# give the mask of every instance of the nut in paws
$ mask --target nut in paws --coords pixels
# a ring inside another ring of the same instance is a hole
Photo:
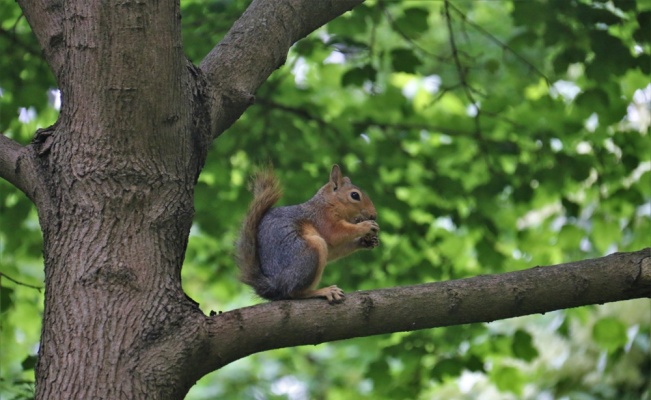
[[[373,248],[379,246],[379,238],[377,234],[378,233],[370,233],[365,236],[361,238],[360,239],[360,246],[366,248]]]

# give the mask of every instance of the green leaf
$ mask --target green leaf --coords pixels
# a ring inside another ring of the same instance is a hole
[[[397,28],[406,35],[411,36],[416,36],[424,32],[428,29],[428,24],[427,20],[429,15],[429,10],[420,8],[410,8],[405,10],[403,15],[396,19],[395,23]]]
[[[499,70],[500,66],[500,65],[499,61],[493,58],[486,60],[485,65],[486,70],[494,74],[495,73]]]
[[[514,356],[518,358],[522,359],[526,361],[531,361],[538,356],[538,352],[535,346],[534,347],[532,336],[528,332],[521,330],[517,330],[513,336],[512,349]]]
[[[586,51],[578,47],[573,46],[565,49],[556,56],[553,61],[554,71],[559,74],[565,73],[569,65],[574,63],[583,62],[587,56]]]
[[[583,4],[578,2],[578,11],[577,16],[583,21],[588,22],[592,25],[598,24],[613,25],[617,24],[621,22],[621,17],[610,11],[604,8],[598,8],[591,5]]]
[[[642,72],[645,74],[650,74],[651,72],[651,55],[649,54],[640,54],[636,59],[636,65],[640,70]]]
[[[432,370],[431,373],[432,378],[440,381],[447,377],[455,377],[460,375],[464,368],[464,363],[460,360],[456,358],[448,358],[438,361]]]
[[[582,240],[586,235],[584,231],[578,227],[570,224],[565,224],[561,229],[558,235],[558,244],[564,248],[569,249],[575,249],[580,248],[580,244]]]
[[[333,20],[327,24],[328,32],[346,37],[351,37],[365,32],[368,21],[364,13],[353,11]]]
[[[544,19],[539,17],[546,15],[546,5],[542,2],[526,2],[516,1],[512,3],[513,10],[512,13],[513,22],[516,26],[519,25],[530,29],[534,29],[543,25],[544,23]]]
[[[581,93],[576,97],[575,101],[576,105],[585,109],[586,110],[585,114],[590,115],[593,111],[598,113],[608,108],[609,106],[609,97],[607,93],[603,90],[599,88],[591,88]]]
[[[575,218],[579,216],[580,208],[580,206],[574,202],[564,197],[564,198],[561,199],[562,203],[563,206],[567,215],[571,217],[575,217]]]
[[[629,0],[612,0],[614,5],[619,9],[623,11],[631,11],[636,10],[637,4],[638,2],[633,1]]]
[[[617,221],[610,219],[607,220],[603,218],[595,217],[592,221],[592,231],[590,235],[591,240],[599,252],[603,254],[612,246],[617,244],[621,238],[621,234],[622,232]]]
[[[13,295],[14,289],[4,286],[0,286],[0,313],[3,313],[13,307]]]
[[[419,65],[423,65],[419,58],[415,55],[413,51],[408,49],[396,49],[391,52],[391,57],[393,69],[397,72],[401,72],[414,73]]]
[[[638,13],[636,18],[639,26],[634,33],[633,36],[634,39],[639,42],[644,42],[648,43],[651,42],[648,32],[651,31],[651,10]]]
[[[29,355],[22,361],[21,365],[23,370],[25,371],[29,370],[33,370],[35,366],[38,359],[39,358],[35,355]]]
[[[516,394],[517,395],[521,394],[526,380],[526,378],[523,373],[518,368],[503,366],[498,366],[492,370],[490,375],[492,380],[501,391],[508,391]]]
[[[628,68],[635,65],[634,59],[627,45],[623,43],[620,39],[613,36],[605,31],[595,30],[590,33],[591,47],[595,54],[595,57],[586,69],[586,74],[589,78],[598,82],[610,79],[614,76],[618,76],[624,74]]]
[[[599,346],[611,352],[612,352],[624,346],[627,342],[627,338],[626,325],[619,319],[612,317],[607,317],[601,319],[594,324],[592,332],[592,337]]]
[[[370,81],[372,82],[376,80],[377,70],[368,64],[362,67],[354,68],[346,72],[342,77],[342,86],[362,86],[365,82]]]

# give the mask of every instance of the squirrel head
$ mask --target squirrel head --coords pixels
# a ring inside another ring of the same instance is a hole
[[[376,210],[370,198],[358,187],[354,185],[348,177],[344,177],[339,166],[335,164],[332,168],[330,175],[330,180],[320,191],[324,197],[330,209],[342,219],[352,223],[358,223],[367,220],[376,220],[377,216]]]

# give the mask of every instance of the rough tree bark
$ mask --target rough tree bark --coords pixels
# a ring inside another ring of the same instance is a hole
[[[396,331],[489,320],[582,305],[650,296],[651,278],[649,249],[578,264],[469,280],[353,294],[343,304],[333,307],[321,301],[279,302],[206,317],[181,289],[180,273],[193,214],[193,190],[210,142],[230,126],[253,102],[255,91],[284,60],[291,44],[362,1],[256,0],[198,68],[187,61],[182,51],[179,2],[73,1],[18,0],[56,77],[64,100],[57,124],[36,133],[33,143],[24,147],[0,135],[0,175],[22,190],[36,205],[44,238],[46,290],[42,335],[36,374],[38,399],[80,399],[103,398],[182,399],[198,378],[238,358],[267,349]]]

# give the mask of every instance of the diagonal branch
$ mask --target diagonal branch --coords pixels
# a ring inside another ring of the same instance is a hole
[[[357,130],[364,130],[370,127],[375,127],[384,130],[394,129],[397,130],[425,130],[431,132],[438,132],[452,136],[473,136],[476,132],[467,131],[450,127],[443,126],[426,123],[412,123],[408,122],[402,123],[387,123],[370,119],[360,120],[348,119],[348,125],[357,127]],[[293,114],[305,120],[310,120],[315,122],[323,129],[328,128],[337,133],[341,134],[335,127],[316,114],[310,112],[307,108],[293,107],[264,98],[258,97],[255,104],[268,109],[275,109]]]
[[[15,32],[8,31],[0,27],[0,36],[7,38],[7,40],[11,42],[13,46],[17,47],[24,51],[24,52],[29,54],[37,58],[41,58],[41,53],[40,49],[35,48],[29,44],[22,41]]]
[[[343,303],[334,306],[320,300],[274,302],[236,310],[206,318],[203,328],[206,344],[198,358],[197,373],[204,374],[250,354],[272,349],[325,342],[387,333],[490,321],[575,307],[647,297],[651,297],[651,247],[635,252],[613,254],[605,257],[545,267],[535,267],[527,270],[412,286],[357,292],[348,295]]]
[[[467,15],[458,8],[448,1],[445,8],[449,7],[461,16],[463,22],[472,27],[494,43],[502,49],[503,51],[508,52],[515,56],[520,62],[524,64],[538,75],[543,78],[548,87],[551,87],[551,83],[548,77],[538,68],[515,50],[482,27],[468,19]]]
[[[212,106],[213,126],[213,137],[219,135],[233,123],[253,103],[255,91],[262,85],[272,72],[284,64],[291,45],[331,20],[359,4],[364,0],[336,0],[324,1],[302,0],[254,0],[243,15],[235,23],[226,36],[205,58],[200,66],[215,90],[215,100]]]
[[[17,1],[38,41],[48,64],[54,73],[58,81],[65,62],[65,53],[63,27],[64,25],[64,3],[60,0],[17,0]]]
[[[475,119],[477,132],[480,132],[479,119],[480,113],[481,111],[479,105],[473,95],[473,89],[469,83],[466,74],[467,70],[461,63],[458,47],[457,48],[451,17],[449,11],[449,1],[445,0],[444,3],[444,10],[452,56],[456,66],[460,82],[463,89],[469,102],[476,108],[477,114]]]
[[[434,53],[426,49],[405,33],[399,27],[384,1],[381,1],[379,4],[392,28],[402,39],[415,49],[424,54],[428,57],[438,60],[440,62],[446,62],[450,61],[447,58]]]
[[[474,108],[476,113],[473,118],[475,125],[475,130],[474,135],[481,151],[481,155],[489,171],[495,174],[495,172],[489,157],[489,153],[486,148],[481,126],[482,110],[474,95],[478,91],[470,85],[467,74],[467,69],[462,64],[459,55],[459,51],[456,43],[454,31],[452,25],[452,20],[449,9],[450,5],[450,0],[444,0],[444,13],[448,30],[449,40],[453,58],[458,72],[460,83],[468,100]]]
[[[23,146],[11,139],[1,134],[0,135],[0,178],[3,178],[25,193],[35,203],[39,197],[39,187],[33,153],[29,147]]]
[[[35,289],[40,293],[45,288],[41,286],[37,286],[29,284],[23,282],[13,278],[6,274],[2,272],[0,272],[0,283],[3,277],[12,282],[20,286],[23,286],[28,288]]]

